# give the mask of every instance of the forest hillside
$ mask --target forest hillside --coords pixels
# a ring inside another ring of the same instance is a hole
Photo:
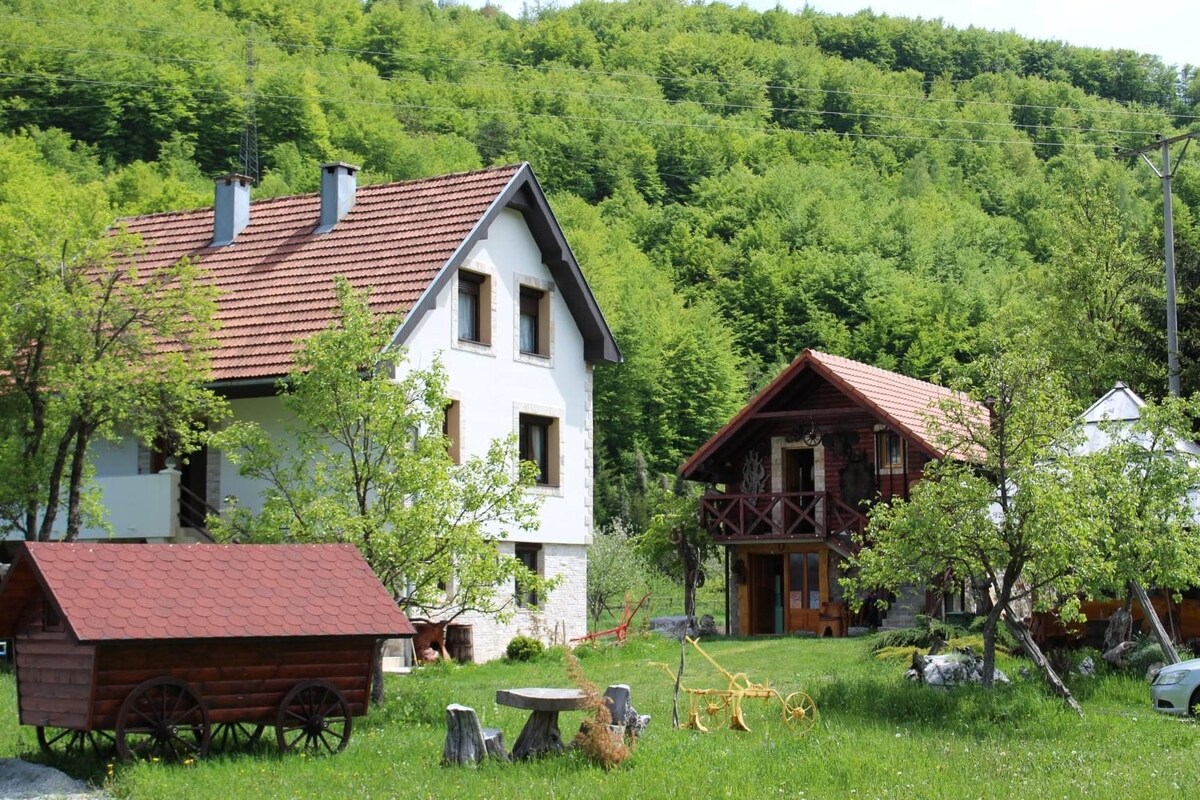
[[[1104,51],[865,13],[847,17],[652,0],[538,8],[521,17],[419,0],[75,0],[0,0],[0,209],[22,181],[66,181],[91,189],[115,216],[208,205],[215,173],[258,170],[257,198],[315,190],[321,161],[343,160],[362,165],[365,183],[396,180],[528,160],[546,189],[625,355],[625,364],[596,370],[597,506],[602,520],[645,513],[640,497],[653,477],[670,473],[759,387],[805,347],[819,348],[926,379],[947,381],[983,352],[1011,346],[1045,348],[1068,375],[1081,408],[1118,378],[1151,397],[1166,390],[1161,187],[1145,163],[1115,153],[1200,127],[1200,76],[1195,68],[1128,51]],[[1177,171],[1174,200],[1185,390],[1200,388],[1200,151]]]

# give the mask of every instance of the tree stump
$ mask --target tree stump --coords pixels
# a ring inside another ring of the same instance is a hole
[[[549,753],[561,753],[564,749],[558,724],[559,711],[555,710],[534,710],[514,745],[512,756],[514,760],[521,760]]]
[[[501,760],[508,761],[508,756],[503,745],[503,735],[501,729],[491,728],[485,729],[481,727],[474,709],[458,704],[450,704],[446,709],[447,731],[442,760],[443,765],[458,765],[477,764],[490,755]]]

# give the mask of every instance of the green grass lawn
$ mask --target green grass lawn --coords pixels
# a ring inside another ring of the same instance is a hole
[[[1015,684],[989,693],[973,689],[940,692],[906,683],[903,663],[871,659],[864,640],[773,639],[713,641],[705,646],[726,668],[783,690],[810,693],[820,708],[819,724],[808,734],[796,735],[778,718],[778,707],[747,703],[748,733],[721,730],[707,734],[671,729],[671,684],[649,661],[677,661],[679,646],[664,639],[640,637],[624,645],[587,652],[581,662],[595,684],[629,683],[639,712],[653,714],[651,726],[628,762],[606,773],[573,753],[532,763],[490,763],[478,768],[441,768],[445,705],[455,701],[475,707],[484,725],[501,727],[511,748],[527,714],[494,704],[496,688],[569,685],[558,653],[533,663],[431,668],[388,679],[386,706],[356,720],[353,738],[344,754],[325,758],[281,757],[268,748],[188,765],[116,764],[107,778],[108,763],[58,765],[104,784],[114,796],[133,798],[537,798],[845,798],[1156,798],[1190,796],[1200,782],[1200,727],[1152,713],[1145,681],[1117,675],[1073,682],[1087,715],[1081,720],[1045,693],[1039,680],[1017,677],[1018,662],[1002,662]],[[41,760],[33,729],[16,725],[14,679],[0,675],[0,755]],[[722,685],[718,674],[691,651],[684,685],[702,687]],[[572,734],[582,714],[564,711],[560,722],[565,737]]]

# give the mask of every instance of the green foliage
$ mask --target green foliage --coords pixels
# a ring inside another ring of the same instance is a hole
[[[1071,454],[1073,411],[1059,378],[1042,355],[1016,351],[976,363],[975,404],[953,396],[941,405],[942,417],[929,420],[941,449],[956,457],[932,462],[908,499],[875,506],[863,543],[869,543],[853,561],[859,572],[842,582],[857,594],[878,586],[894,590],[918,577],[950,574],[988,592],[990,601],[983,628],[985,685],[989,685],[1001,613],[1016,619],[1010,604],[1029,601],[1039,610],[1060,602],[1059,613],[1067,620],[1079,614],[1076,597],[1105,566],[1103,554],[1094,536],[1093,511],[1086,472]],[[988,409],[976,404],[987,397]]]
[[[555,583],[539,578],[514,557],[498,553],[493,531],[526,530],[535,518],[538,500],[525,491],[534,481],[534,465],[518,460],[514,440],[492,442],[486,453],[453,465],[441,428],[446,401],[444,372],[437,363],[425,369],[405,364],[403,351],[385,347],[397,321],[372,314],[365,299],[340,278],[335,287],[338,304],[333,326],[308,338],[297,357],[297,368],[281,386],[281,403],[289,414],[284,441],[273,437],[254,422],[237,421],[212,438],[242,475],[264,482],[262,509],[256,514],[240,511],[209,522],[221,538],[262,542],[346,542],[355,544],[400,605],[423,616],[450,619],[470,609],[506,618],[513,613],[514,596],[503,588],[517,584],[519,591],[547,592]]]
[[[511,661],[529,661],[540,657],[545,651],[545,645],[541,640],[527,636],[521,635],[513,638],[506,647],[506,657]]]
[[[1068,391],[1080,407],[1119,378],[1149,397],[1162,394],[1165,343],[1161,328],[1159,185],[1142,164],[1112,159],[1112,147],[1141,146],[1199,112],[1197,71],[1124,50],[1104,51],[864,12],[848,16],[650,0],[581,3],[564,9],[535,3],[517,20],[497,10],[415,0],[244,0],[59,4],[21,0],[0,10],[7,36],[0,46],[0,131],[28,131],[52,169],[102,186],[118,214],[166,211],[210,203],[206,177],[236,169],[251,88],[263,171],[260,198],[315,190],[319,162],[337,158],[361,164],[363,182],[406,179],[528,159],[548,192],[627,360],[595,371],[596,513],[601,524],[619,516],[640,532],[657,512],[644,484],[674,469],[803,347],[816,347],[925,379],[951,377],[997,344],[1030,334],[1067,374]],[[1175,206],[1185,383],[1200,381],[1200,273],[1200,163],[1190,158],[1177,170]]]
[[[1135,675],[1144,676],[1153,665],[1167,663],[1161,645],[1150,635],[1142,635],[1135,639],[1135,648],[1128,653],[1125,658],[1127,671]]]
[[[113,778],[105,782],[106,761],[93,766],[55,762],[77,776],[94,777],[112,795],[133,800],[168,797],[208,798],[303,797],[388,796],[395,793],[397,752],[411,754],[424,768],[402,771],[407,790],[419,797],[510,798],[558,795],[568,779],[571,793],[609,800],[647,795],[667,800],[744,793],[746,786],[770,795],[795,796],[797,775],[803,775],[805,797],[924,797],[945,800],[967,794],[988,800],[1043,794],[1068,798],[1103,797],[1116,780],[1129,800],[1149,800],[1171,795],[1195,777],[1195,729],[1148,710],[1147,685],[1141,676],[1101,675],[1086,700],[1087,718],[1062,713],[1036,682],[1018,678],[1018,662],[1002,662],[1015,684],[993,693],[966,686],[952,692],[931,690],[904,681],[902,665],[865,658],[858,640],[718,641],[704,644],[717,660],[787,692],[809,692],[821,711],[817,729],[800,737],[788,730],[772,706],[746,702],[745,715],[751,733],[722,730],[702,734],[670,728],[672,683],[646,662],[677,659],[679,644],[658,636],[588,654],[587,675],[599,688],[616,682],[631,685],[636,709],[653,719],[630,760],[614,771],[596,769],[575,752],[519,764],[488,762],[468,771],[437,768],[445,736],[445,706],[452,700],[477,709],[482,725],[501,728],[510,746],[530,712],[495,705],[496,688],[563,685],[563,664],[544,660],[502,662],[388,677],[388,703],[354,720],[354,735],[346,751],[332,758],[278,757],[272,750],[205,759],[189,765],[115,763]],[[0,756],[42,760],[32,726],[0,726]],[[688,659],[686,685],[723,685],[717,674],[698,659]],[[17,718],[16,689],[12,676],[0,676],[0,717]],[[1153,741],[1155,759],[1130,759],[1130,750]],[[559,726],[577,726],[580,713],[564,712]]]
[[[593,627],[598,629],[601,618],[606,614],[621,614],[623,599],[632,596],[634,603],[640,596],[639,592],[646,584],[647,580],[645,560],[639,552],[628,528],[620,521],[615,521],[608,526],[598,531],[588,549],[587,604]]]
[[[876,652],[888,648],[898,648],[903,647],[928,649],[938,638],[945,643],[964,636],[966,630],[932,618],[920,616],[915,627],[889,630],[880,632],[871,642],[872,651]]]
[[[84,524],[103,522],[97,496],[88,491],[90,445],[97,440],[132,435],[145,442],[166,441],[176,456],[192,451],[202,438],[198,420],[220,421],[225,404],[200,385],[208,371],[208,350],[215,325],[215,294],[196,265],[187,259],[145,273],[140,271],[141,242],[118,229],[107,229],[112,213],[99,183],[82,183],[42,162],[37,147],[56,150],[59,163],[74,163],[71,171],[89,179],[93,176],[62,148],[61,136],[0,137],[0,288],[7,300],[0,312],[0,370],[6,377],[0,392],[0,529],[33,540],[49,540],[61,505],[65,510],[65,539],[74,539]]]

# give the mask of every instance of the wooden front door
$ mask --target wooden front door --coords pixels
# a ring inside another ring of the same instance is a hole
[[[749,589],[751,634],[780,634],[784,632],[784,557],[777,555],[754,554],[750,556],[750,574]]]
[[[815,491],[814,469],[815,463],[815,450],[811,448],[790,448],[783,451],[783,492],[788,493],[810,493]],[[811,505],[812,497],[790,497],[783,504],[783,530],[791,535],[816,533],[815,521],[808,516],[816,512],[801,513],[797,506],[802,509]]]
[[[827,581],[825,573],[825,552],[823,548],[814,548],[788,554],[788,631],[817,631],[822,606],[829,599]]]

